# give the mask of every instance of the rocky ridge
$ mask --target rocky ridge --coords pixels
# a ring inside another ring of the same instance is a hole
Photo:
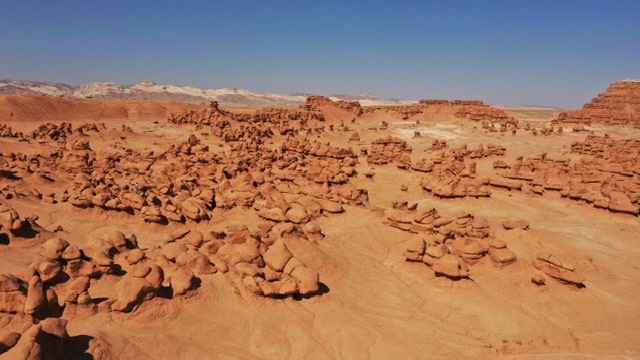
[[[634,127],[640,127],[640,80],[623,80],[611,84],[605,92],[599,94],[590,101],[584,105],[582,109],[573,111],[560,113],[555,121],[558,123],[576,123],[588,125],[595,124],[618,125],[622,125]]]

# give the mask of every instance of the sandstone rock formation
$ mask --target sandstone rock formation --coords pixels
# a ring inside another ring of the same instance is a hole
[[[407,144],[407,142],[401,139],[389,136],[389,137],[377,139],[372,142],[371,149],[368,154],[367,161],[369,164],[382,165],[390,163],[395,163],[400,169],[408,169],[411,165],[411,159],[410,157],[412,150],[411,146]]]
[[[547,252],[542,252],[536,256],[533,266],[548,276],[553,278],[563,283],[580,288],[584,288],[585,277],[576,268],[573,264],[573,261],[561,256]],[[541,283],[541,280],[536,280],[535,283]]]
[[[559,123],[576,123],[589,125],[593,124],[624,125],[634,127],[640,127],[640,80],[623,80],[611,84],[603,93],[599,94],[589,102],[584,105],[582,109],[578,110],[560,113],[555,121]]]
[[[534,194],[543,195],[549,191],[558,191],[562,197],[591,204],[595,207],[633,215],[640,213],[640,181],[640,142],[634,139],[622,140],[614,140],[607,136],[599,136],[589,135],[584,142],[574,142],[571,146],[571,153],[584,156],[574,163],[569,159],[551,159],[545,154],[527,159],[520,157],[511,165],[497,167],[499,176],[491,178],[489,184],[496,187],[518,190]]]
[[[388,217],[389,225],[418,234],[406,244],[404,255],[407,261],[421,262],[430,267],[436,275],[441,275],[456,280],[470,277],[470,267],[487,257],[498,267],[506,266],[515,262],[517,257],[507,246],[505,242],[495,238],[487,220],[483,218],[475,218],[472,214],[461,213],[451,217],[441,217],[436,209],[432,208],[406,211],[404,217],[397,214]]]

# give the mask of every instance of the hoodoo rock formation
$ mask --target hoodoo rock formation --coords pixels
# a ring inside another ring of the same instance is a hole
[[[0,98],[0,359],[9,358],[207,358],[212,356],[240,358],[356,358],[364,353],[373,358],[404,357],[491,358],[503,356],[572,357],[637,356],[640,325],[628,320],[640,317],[636,296],[640,281],[634,264],[640,255],[633,236],[640,232],[640,129],[617,125],[623,113],[637,104],[627,94],[636,83],[625,83],[593,101],[596,113],[616,102],[615,121],[598,120],[599,126],[574,125],[577,131],[564,131],[562,122],[550,123],[557,110],[542,119],[538,108],[528,120],[475,100],[429,100],[383,107],[313,95],[289,108],[227,108],[214,101],[201,105],[163,105],[160,115],[153,104],[30,97]]]

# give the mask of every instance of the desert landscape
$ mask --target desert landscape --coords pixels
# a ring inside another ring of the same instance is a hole
[[[368,103],[310,95],[278,107],[253,107],[214,101],[128,100],[20,93],[0,95],[0,359],[290,359],[485,358],[636,358],[640,356],[640,278],[638,237],[640,225],[640,80],[616,81],[578,110],[494,107],[477,100],[421,100],[416,102]]]

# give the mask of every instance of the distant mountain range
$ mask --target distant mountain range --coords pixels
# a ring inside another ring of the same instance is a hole
[[[259,93],[237,88],[205,89],[190,86],[162,85],[147,80],[134,85],[122,85],[111,82],[96,82],[75,86],[59,83],[13,80],[0,80],[0,95],[24,94],[84,98],[160,101],[172,101],[192,103],[200,103],[212,101],[216,101],[225,106],[260,107],[287,107],[301,105],[309,94],[297,94],[287,95],[271,93]],[[377,98],[368,92],[359,96],[343,95],[329,96],[335,100],[342,100],[359,101],[364,105],[398,104],[400,100],[386,100]]]

